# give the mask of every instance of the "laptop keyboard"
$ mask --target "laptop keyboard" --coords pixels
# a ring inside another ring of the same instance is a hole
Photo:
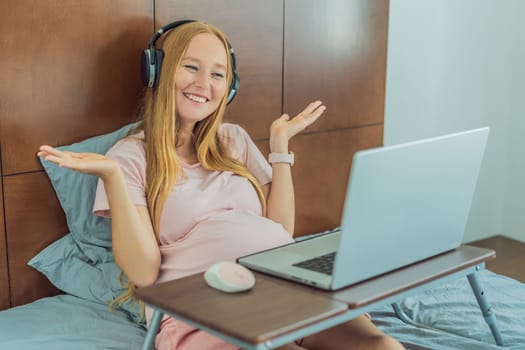
[[[328,275],[331,275],[333,270],[333,265],[336,252],[332,252],[327,254],[306,260],[293,264],[294,266],[314,271]]]

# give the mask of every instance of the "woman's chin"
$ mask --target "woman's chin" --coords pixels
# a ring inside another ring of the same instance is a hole
[[[214,113],[216,109],[208,108],[202,108],[206,106],[201,106],[201,108],[197,107],[193,106],[192,108],[177,108],[177,114],[181,121],[195,123],[199,122],[205,119]]]

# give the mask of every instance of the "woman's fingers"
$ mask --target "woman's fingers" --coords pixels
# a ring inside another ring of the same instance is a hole
[[[54,163],[60,166],[75,169],[79,169],[82,164],[76,161],[83,159],[84,155],[83,153],[78,153],[67,151],[62,151],[55,148],[47,145],[40,146],[40,150],[37,154],[38,156],[43,158],[47,161]]]
[[[315,101],[311,103],[300,113],[311,113],[321,106],[322,104],[322,102],[320,101]]]
[[[82,159],[84,156],[84,154],[82,153],[78,153],[67,151],[63,151],[62,153],[72,158]]]
[[[323,105],[321,101],[316,101],[311,103],[302,111],[302,112],[298,114],[298,117],[302,116],[307,117],[313,114],[315,114],[324,111],[325,107]]]
[[[296,124],[297,129],[296,133],[302,130],[310,125],[316,121],[324,112],[326,108],[319,100],[308,105],[297,117],[292,119],[291,122]]]
[[[326,108],[322,103],[321,101],[316,101],[311,103],[300,113],[293,119],[310,119],[315,118],[319,116],[324,112]]]
[[[316,101],[311,103],[301,112],[296,116],[292,118],[287,114],[283,114],[280,118],[275,121],[273,125],[272,125],[276,132],[280,129],[282,133],[285,133],[290,138],[297,134],[313,123],[322,115],[326,108],[321,101]]]
[[[270,149],[273,151],[282,149],[286,151],[288,141],[307,127],[313,123],[322,115],[326,108],[321,101],[316,101],[307,105],[303,111],[293,118],[291,118],[287,113],[282,115],[271,124],[270,133]]]
[[[60,154],[61,152],[61,151],[51,146],[47,145],[42,145],[39,150],[41,151],[39,152],[44,152],[52,154]]]
[[[42,157],[46,160],[46,161],[51,162],[58,164],[62,163],[63,162],[63,158],[50,154],[48,154]]]
[[[40,147],[40,151],[36,154],[39,156],[44,158],[44,159],[53,161],[57,158],[62,159],[69,157],[71,157],[70,152],[61,151],[53,147],[45,145]]]
[[[80,153],[68,151],[62,151],[47,145],[42,145],[37,155],[43,158],[47,161],[54,163],[61,167],[67,168],[79,172],[94,175],[102,177],[112,173],[118,168],[118,164],[105,156],[95,153]]]
[[[309,124],[313,123],[316,119],[322,115],[326,109],[327,108],[323,105],[321,105],[306,116],[305,115],[305,119],[309,122]]]

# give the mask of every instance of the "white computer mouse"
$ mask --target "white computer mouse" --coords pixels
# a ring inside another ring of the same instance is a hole
[[[252,272],[246,268],[236,263],[229,261],[222,261],[214,264],[205,271],[204,278],[206,282],[210,287],[229,293],[242,292],[251,289],[255,284],[255,278]]]

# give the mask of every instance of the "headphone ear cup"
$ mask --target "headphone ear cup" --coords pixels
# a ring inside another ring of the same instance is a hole
[[[235,97],[240,86],[240,78],[236,72],[234,70],[233,73],[232,80],[231,82],[227,99],[227,104],[231,103],[231,102],[234,98]]]
[[[153,83],[151,73],[152,70],[151,51],[150,49],[145,49],[147,50],[144,50],[141,56],[141,75],[142,81],[144,86],[149,86]]]
[[[144,86],[153,88],[157,86],[163,59],[164,55],[163,51],[159,49],[147,49],[143,51],[141,59],[141,75]]]
[[[154,67],[155,73],[153,82],[152,86],[153,88],[157,87],[158,84],[162,66],[164,55],[164,54],[163,50],[159,49],[155,49],[154,51],[155,57],[155,63]]]

